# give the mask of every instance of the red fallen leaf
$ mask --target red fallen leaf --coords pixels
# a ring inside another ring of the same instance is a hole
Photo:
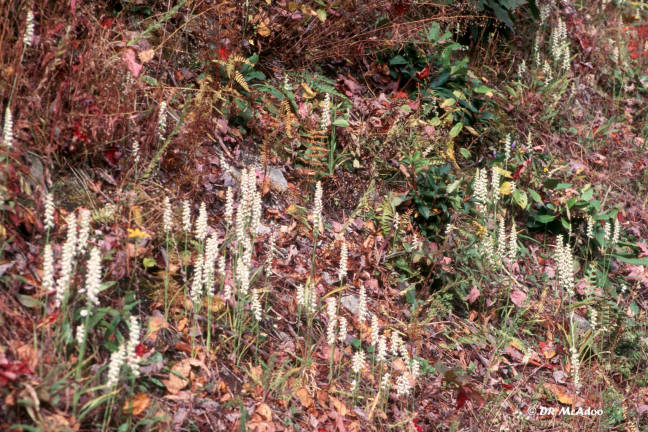
[[[121,151],[115,147],[107,148],[104,152],[104,159],[110,164],[114,166],[117,165],[118,162],[122,155]]]
[[[113,24],[115,20],[114,17],[104,17],[104,18],[100,20],[100,25],[105,28],[110,28]]]
[[[502,385],[505,389],[509,390],[513,388],[513,385],[504,383],[502,383]]]
[[[224,45],[220,45],[222,46],[219,49],[219,56],[221,60],[227,60],[228,56],[229,58],[230,53]]]
[[[465,405],[466,401],[470,400],[477,404],[480,407],[484,405],[485,401],[479,392],[473,389],[469,384],[459,386],[457,397],[456,411],[460,409]]]
[[[394,99],[409,99],[409,95],[405,92],[401,91],[395,91],[392,96],[393,96]]]
[[[397,0],[392,6],[391,11],[393,16],[397,17],[401,17],[405,12],[409,10],[410,6],[410,4],[409,0]]]
[[[523,174],[526,170],[528,166],[531,161],[531,159],[529,159],[527,160],[518,166],[513,175],[513,178],[517,180],[521,174]]]
[[[75,121],[73,126],[73,130],[72,134],[77,140],[84,141],[87,145],[89,141],[87,136],[81,129],[81,125],[79,121]]]
[[[417,432],[424,432],[424,431],[421,425],[418,424],[419,419],[418,418],[414,418],[412,421],[413,424],[416,431]]]
[[[420,80],[422,80],[428,77],[429,75],[430,68],[429,65],[422,69],[422,70],[415,73],[415,77]]]
[[[27,374],[32,374],[33,372],[28,366],[26,360],[19,363],[18,362],[10,363],[6,362],[0,363],[0,386],[4,386],[13,381],[17,379],[20,375]]]
[[[51,324],[57,321],[60,311],[56,311],[47,315],[44,319],[42,323],[44,325]]]
[[[462,408],[465,404],[468,399],[469,401],[469,396],[465,389],[465,387],[469,387],[467,386],[461,386],[459,389],[457,396],[456,410],[458,410]]]
[[[147,350],[145,346],[141,343],[137,345],[135,349],[135,353],[137,357],[142,357],[146,354]]]

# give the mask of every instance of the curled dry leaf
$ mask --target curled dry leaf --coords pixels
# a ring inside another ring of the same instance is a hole
[[[303,388],[298,389],[296,393],[296,394],[299,399],[301,404],[304,408],[308,408],[313,405],[313,400],[308,391],[306,388],[302,387]]]
[[[136,55],[135,51],[131,48],[126,48],[122,55],[122,60],[126,65],[128,69],[133,75],[136,79],[140,74],[142,69],[142,65],[138,63],[136,59]]]
[[[124,404],[123,409],[125,412],[129,412],[134,415],[138,415],[145,411],[150,405],[150,399],[146,393],[141,392],[134,396],[132,400],[127,400]]]

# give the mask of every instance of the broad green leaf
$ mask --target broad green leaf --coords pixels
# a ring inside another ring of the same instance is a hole
[[[156,266],[156,261],[151,257],[144,257],[142,261],[143,266],[146,268],[150,268]]]
[[[530,197],[537,203],[538,203],[542,204],[542,200],[540,196],[535,190],[529,189],[527,190]]]
[[[336,118],[332,123],[333,126],[342,127],[349,127],[350,124],[349,123],[347,119],[343,118]]]
[[[449,134],[450,138],[455,138],[461,131],[463,127],[463,123],[462,122],[458,122],[458,123],[454,125]]]
[[[539,215],[535,217],[535,220],[541,223],[548,223],[553,221],[554,219],[555,221],[555,216],[553,215],[549,215],[545,214],[543,215]]]
[[[462,156],[467,159],[470,158],[471,154],[468,150],[462,147],[459,151]]]
[[[19,301],[23,306],[34,309],[42,307],[42,305],[41,301],[33,297],[25,295],[19,294],[18,293],[17,297]]]
[[[524,191],[517,189],[513,192],[513,198],[516,203],[523,209],[526,209],[528,202],[527,194]]]

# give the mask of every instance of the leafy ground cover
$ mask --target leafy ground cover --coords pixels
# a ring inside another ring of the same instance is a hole
[[[209,1],[131,2],[4,2],[0,33],[0,97],[4,109],[1,147],[0,380],[2,429],[43,431],[148,430],[352,431],[503,430],[648,430],[648,243],[648,160],[646,153],[647,26],[642,2],[468,1],[435,3],[424,1]]]

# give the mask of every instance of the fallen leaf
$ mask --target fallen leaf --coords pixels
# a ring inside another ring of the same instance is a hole
[[[544,388],[550,392],[560,403],[568,405],[573,405],[576,400],[576,397],[568,392],[567,388],[563,386],[555,384],[545,383]]]
[[[527,298],[526,294],[523,292],[519,290],[515,289],[510,294],[510,300],[518,307],[522,307]]]
[[[128,413],[132,413],[132,415],[138,415],[145,411],[150,405],[150,399],[146,393],[141,392],[133,397],[133,399],[124,403],[123,410]]]
[[[141,64],[137,63],[135,51],[131,48],[127,48],[122,55],[122,60],[126,65],[128,69],[133,75],[133,76],[137,78],[141,72],[142,68]]]
[[[307,389],[302,387],[303,388],[298,389],[296,393],[297,397],[299,398],[300,402],[304,408],[308,408],[313,405],[313,400],[309,393]]]
[[[266,421],[271,421],[272,419],[272,413],[271,409],[268,405],[264,403],[260,403],[256,410],[256,414],[257,413]]]
[[[154,58],[155,53],[155,49],[148,49],[138,53],[138,57],[139,59],[142,63],[146,63],[150,61]]]
[[[348,408],[347,408],[343,402],[336,398],[330,395],[330,399],[335,409],[340,415],[340,416],[345,417],[349,412]]]
[[[480,292],[478,288],[477,287],[473,285],[470,292],[466,297],[466,300],[471,304],[475,302],[479,297],[480,296]]]
[[[166,380],[162,380],[162,382],[166,387],[169,393],[174,394],[180,393],[178,392],[188,385],[189,381],[189,376],[191,369],[190,359],[184,359],[173,366],[173,367],[169,373],[169,378]]]

